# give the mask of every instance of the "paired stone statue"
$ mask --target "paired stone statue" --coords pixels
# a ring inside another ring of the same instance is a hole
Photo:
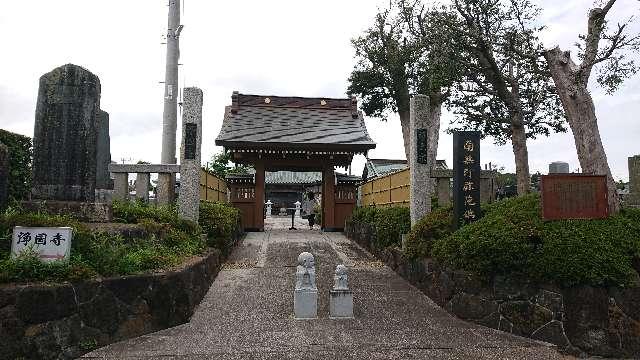
[[[317,292],[315,268],[315,260],[312,254],[308,252],[303,252],[298,257],[298,265],[296,269],[296,281],[294,295],[294,314],[296,319],[312,319],[317,318]],[[348,289],[347,272],[346,266],[342,265],[337,265],[334,276],[334,286],[330,293],[330,318],[353,318],[353,297],[352,292]]]

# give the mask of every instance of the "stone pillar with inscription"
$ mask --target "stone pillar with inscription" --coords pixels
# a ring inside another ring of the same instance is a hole
[[[40,200],[51,200],[93,202],[95,198],[96,174],[96,148],[97,138],[96,119],[99,111],[101,87],[98,77],[82,67],[67,64],[41,76],[36,111],[33,144],[33,163],[32,198]]]
[[[424,95],[416,95],[410,99],[410,166],[410,182],[411,186],[410,203],[411,223],[414,224],[431,211],[431,196],[433,192],[433,182],[430,177],[431,175],[431,168],[436,164],[430,164],[428,159],[435,158],[428,155],[436,151],[431,143],[429,135],[429,129],[433,127],[432,119],[429,112],[429,98]]]
[[[202,90],[194,87],[184,88],[183,95],[183,106],[182,135],[180,177],[179,214],[182,218],[188,219],[197,222],[199,217],[200,190],[201,154],[202,132],[202,116],[203,94]]]
[[[640,155],[636,155],[628,158],[629,184],[629,193],[625,200],[625,206],[634,207],[640,207]]]
[[[110,144],[109,125],[109,114],[103,110],[99,110],[97,116],[97,133],[96,156],[96,189],[113,189],[113,182],[110,177],[108,167],[111,162]]]
[[[461,225],[469,223],[479,219],[481,215],[480,200],[480,175],[481,171],[480,162],[480,132],[476,131],[457,131],[453,133],[453,165],[454,169],[453,190],[454,215],[453,217],[454,227],[457,228]]]

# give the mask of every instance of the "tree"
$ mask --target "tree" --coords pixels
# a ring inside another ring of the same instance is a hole
[[[592,97],[588,89],[588,84],[593,70],[596,66],[600,69],[596,79],[609,95],[615,92],[624,80],[638,71],[638,65],[628,57],[629,51],[637,51],[640,47],[640,36],[636,34],[629,34],[628,29],[631,19],[619,24],[610,32],[605,18],[617,0],[608,0],[603,8],[597,7],[590,10],[587,23],[587,35],[581,35],[578,45],[580,64],[574,62],[569,51],[563,51],[558,47],[544,51],[544,56],[547,62],[565,111],[569,125],[573,133],[578,158],[583,172],[607,176],[609,209],[612,214],[619,209],[615,183],[610,170],[598,128],[598,122]]]
[[[499,145],[511,140],[516,168],[518,195],[530,192],[527,139],[542,135],[547,136],[551,132],[564,132],[564,116],[557,93],[544,60],[539,57],[543,47],[536,34],[542,29],[532,26],[539,11],[529,0],[454,0],[452,8],[459,16],[453,19],[447,17],[441,26],[447,27],[452,35],[448,43],[460,54],[457,59],[465,71],[449,103],[450,108],[460,117],[454,122],[460,128],[481,130],[484,136],[492,136]]]
[[[451,48],[442,45],[444,41],[424,42],[425,37],[418,34],[428,34],[432,37],[446,37],[438,28],[431,26],[435,23],[431,20],[438,12],[429,12],[422,17],[425,21],[413,22],[413,14],[408,12],[408,8],[392,3],[389,9],[382,10],[377,15],[373,26],[364,32],[362,36],[352,40],[356,55],[357,62],[349,78],[348,94],[359,96],[362,100],[362,109],[366,115],[380,118],[386,120],[389,112],[398,112],[401,124],[406,158],[409,159],[410,143],[409,105],[410,95],[421,94],[429,96],[431,116],[439,126],[429,130],[429,138],[433,144],[433,153],[428,154],[430,163],[435,163],[442,103],[448,95],[448,89],[456,78],[455,63],[451,61]]]
[[[223,151],[218,153],[217,153],[212,156],[210,162],[208,162],[206,167],[207,171],[211,172],[223,180],[229,174],[249,174],[252,168],[251,166],[241,165],[234,164],[231,160],[231,154]]]

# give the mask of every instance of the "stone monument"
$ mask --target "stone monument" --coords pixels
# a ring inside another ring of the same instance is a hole
[[[8,202],[8,182],[10,170],[9,159],[9,152],[8,147],[1,143],[0,144],[0,212],[7,208]]]
[[[32,201],[23,204],[27,210],[41,210],[53,213],[70,213],[84,221],[110,221],[113,212],[108,204],[95,203],[97,160],[99,110],[101,86],[98,77],[82,67],[67,64],[43,75],[40,79],[36,110],[33,143],[33,160]]]
[[[102,110],[98,110],[96,125],[97,125],[96,163],[96,189],[106,189],[113,190],[113,182],[110,177],[108,167],[111,162],[110,144],[109,125],[109,114]]]
[[[570,172],[569,168],[569,164],[565,162],[561,162],[557,161],[558,162],[553,162],[549,164],[549,174],[553,174],[568,173]]]
[[[296,269],[296,281],[294,295],[294,315],[296,319],[312,319],[317,317],[317,292],[315,272],[315,263],[313,255],[308,252],[303,252],[298,257],[298,265]]]
[[[636,155],[628,158],[629,184],[629,194],[625,198],[625,206],[634,207],[640,208],[640,155]]]
[[[410,180],[411,186],[410,203],[411,223],[414,224],[431,211],[431,196],[433,192],[433,186],[434,182],[431,178],[431,169],[436,163],[431,163],[435,157],[435,153],[437,150],[437,144],[433,141],[437,134],[433,134],[440,126],[433,124],[429,111],[429,98],[424,95],[415,95],[410,101],[410,169]]]
[[[98,77],[82,67],[68,64],[53,70],[40,78],[38,98],[36,109],[33,145],[33,176],[32,199],[93,202],[95,198],[96,176],[97,118],[99,111],[101,86]]]
[[[294,203],[295,207],[295,217],[301,217],[301,202],[299,201],[297,201]]]
[[[266,217],[271,217],[272,215],[272,207],[273,203],[269,200],[265,203],[266,207]]]
[[[334,277],[334,286],[332,290],[330,290],[330,318],[353,318],[353,296],[352,291],[348,289],[347,270],[345,265],[340,264],[336,266]]]
[[[197,222],[199,217],[200,193],[201,155],[202,131],[202,116],[203,94],[202,90],[194,87],[190,87],[183,90],[183,107],[180,179],[179,214],[182,218],[188,219]]]

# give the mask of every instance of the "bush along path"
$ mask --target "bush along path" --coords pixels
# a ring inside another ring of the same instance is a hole
[[[10,209],[0,216],[0,283],[0,329],[8,329],[4,336],[0,337],[0,351],[11,358],[55,359],[76,357],[95,348],[112,342],[186,322],[214,279],[225,257],[241,234],[239,211],[223,204],[202,203],[200,224],[179,219],[173,209],[158,208],[136,203],[114,203],[114,215],[118,223],[102,224],[86,224],[69,217],[23,212],[18,209]],[[35,253],[28,253],[14,259],[10,257],[11,232],[15,225],[28,226],[71,226],[74,232],[70,261],[45,264],[40,262]]]
[[[501,330],[557,344],[563,351],[574,354],[622,357],[640,357],[640,291],[640,211],[631,209],[604,220],[543,221],[540,217],[539,197],[535,194],[503,201],[484,207],[484,218],[453,233],[451,226],[451,209],[437,209],[418,222],[408,234],[403,249],[399,242],[382,247],[376,229],[379,225],[369,217],[365,222],[357,211],[344,229],[348,236],[369,248],[400,274],[419,288],[441,306],[461,318]]]

